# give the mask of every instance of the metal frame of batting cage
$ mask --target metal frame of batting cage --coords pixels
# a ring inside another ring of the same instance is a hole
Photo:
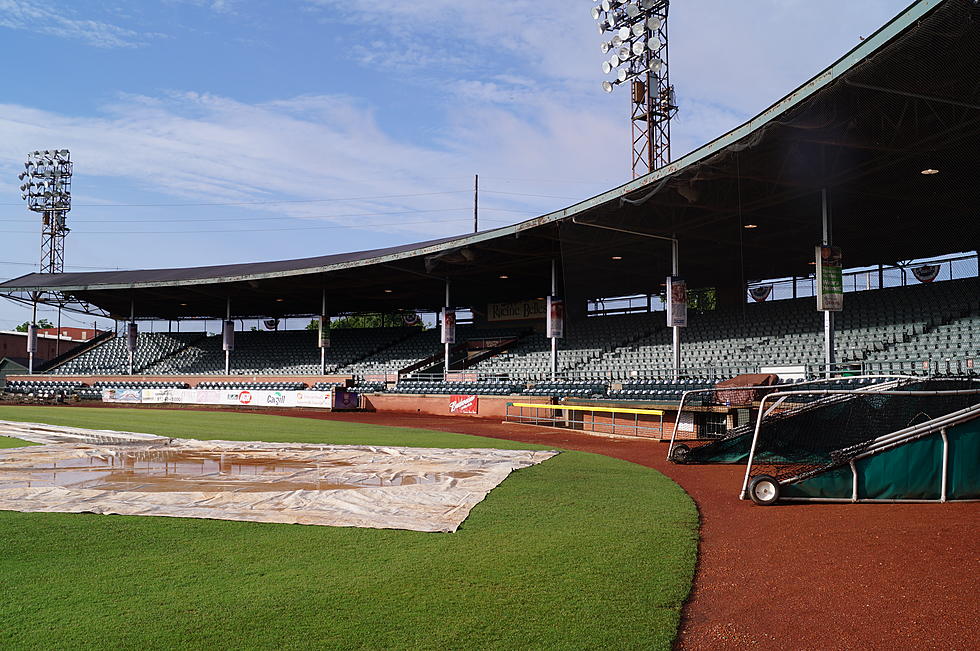
[[[720,391],[728,391],[766,389],[778,389],[779,385],[765,385],[763,386],[729,387],[690,390],[683,393],[677,412],[667,453],[666,460],[671,460],[676,441],[678,427],[685,403],[689,395],[703,393],[714,393]],[[830,382],[836,382],[866,379],[923,380],[924,376],[916,376],[888,374],[868,375],[844,376],[831,378],[819,378],[784,386],[800,387],[810,384],[824,384]],[[872,390],[878,387],[887,388],[883,386],[891,383],[883,383],[878,385],[871,385],[848,391],[846,393],[857,393],[880,392]],[[764,401],[760,403],[759,414],[763,414],[762,405]],[[771,407],[770,412],[778,406],[778,404]]]
[[[889,449],[901,443],[939,431],[944,433],[944,451],[946,446],[945,429],[980,412],[980,402],[976,405],[943,415],[924,423],[880,436],[871,441],[868,448],[862,453],[849,460],[854,479],[851,499],[823,498],[777,498],[796,501],[871,502],[913,503],[922,502],[934,502],[937,500],[891,499],[873,499],[857,500],[857,476],[854,462],[861,458]],[[750,499],[749,485],[753,463],[764,414],[765,402],[771,398],[783,398],[794,395],[845,395],[866,394],[870,392],[858,390],[815,390],[811,391],[793,391],[775,392],[764,396],[761,402],[741,488],[739,496],[740,501]],[[973,389],[926,391],[918,390],[907,391],[895,390],[885,390],[873,392],[878,395],[909,396],[980,395],[980,387]],[[804,477],[796,476],[774,481],[778,486],[795,482]],[[958,378],[960,379],[980,383],[979,378]],[[944,476],[945,474],[945,452],[944,454]]]

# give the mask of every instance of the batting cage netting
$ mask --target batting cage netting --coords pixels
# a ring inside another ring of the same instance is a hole
[[[973,378],[942,378],[907,382],[899,388],[878,392],[853,392],[845,394],[830,394],[828,398],[844,398],[825,402],[818,400],[807,408],[773,417],[764,418],[759,425],[753,452],[749,455],[747,477],[768,475],[781,482],[846,464],[882,436],[924,423],[980,403],[980,380]]]

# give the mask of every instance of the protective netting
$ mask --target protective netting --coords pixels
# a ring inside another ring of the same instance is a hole
[[[964,378],[932,379],[909,383],[889,393],[851,393],[830,401],[817,401],[794,413],[765,419],[760,426],[751,472],[753,476],[764,474],[783,480],[846,463],[859,454],[878,437],[914,426],[980,403],[980,381]]]
[[[865,378],[842,378],[751,389],[719,389],[689,393],[684,399],[674,446],[678,450],[672,450],[671,460],[680,463],[696,464],[711,463],[740,463],[747,459],[758,413],[758,402],[764,395],[777,391],[874,390],[878,387],[892,387],[910,382],[910,380],[887,377],[869,377]],[[814,393],[807,395],[795,395],[781,403],[766,419],[767,424],[793,418],[800,414],[850,399],[849,395],[824,395]]]

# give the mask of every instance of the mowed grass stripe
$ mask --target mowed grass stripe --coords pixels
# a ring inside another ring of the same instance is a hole
[[[0,512],[0,610],[4,615],[0,647],[152,647],[439,648],[670,648],[693,576],[697,538],[697,516],[693,503],[674,483],[652,469],[596,455],[568,451],[540,465],[514,473],[474,509],[457,534],[428,534],[415,532],[166,518]],[[536,446],[441,432],[247,414],[144,410],[0,407],[0,419],[66,424],[200,438],[453,447],[527,448]]]

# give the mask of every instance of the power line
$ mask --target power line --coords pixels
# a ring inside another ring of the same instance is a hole
[[[72,219],[73,224],[104,223],[123,223],[132,224],[155,223],[198,222],[233,222],[256,221],[269,221],[270,216],[260,217],[237,217],[174,219],[169,218],[153,219]],[[328,215],[284,216],[279,218],[298,220],[329,219],[372,216],[383,216],[392,215],[463,211],[470,207],[460,207],[461,208],[425,209],[370,213],[355,213]],[[504,212],[526,214],[534,214],[525,210],[498,208],[482,208],[488,211]],[[0,218],[0,222],[21,223],[25,221],[23,218],[13,219]]]
[[[373,223],[362,225],[338,225],[257,229],[248,229],[246,233],[296,231],[342,229],[363,230],[367,228],[395,226],[448,223],[464,221],[470,221],[470,217],[445,220],[430,220],[406,222]],[[197,229],[193,230],[138,231],[111,230],[107,231],[76,231],[76,237],[82,235],[121,235],[144,234],[190,234],[213,233],[227,233],[228,229]],[[12,231],[0,230],[0,233],[17,234],[34,234],[34,231]],[[506,222],[511,220],[497,219],[491,219],[491,221]]]
[[[423,193],[366,196],[358,197],[336,198],[297,200],[271,200],[228,202],[174,203],[104,204],[91,204],[73,203],[73,207],[94,207],[105,208],[128,207],[192,207],[262,205],[285,204],[318,203],[348,201],[366,201],[380,199],[403,198],[468,193],[468,190],[458,190],[456,191],[447,191]],[[0,203],[0,205],[6,205],[13,206],[22,204],[14,203]]]

